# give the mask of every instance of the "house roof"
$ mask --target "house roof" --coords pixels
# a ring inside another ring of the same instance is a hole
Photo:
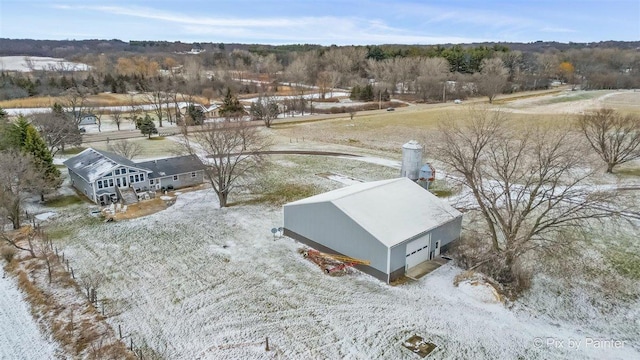
[[[151,170],[153,172],[147,176],[150,178],[157,178],[192,172],[204,169],[205,167],[201,160],[195,155],[184,156],[161,159],[143,162],[138,163],[136,166]]]
[[[148,170],[133,162],[119,155],[105,151],[88,148],[77,155],[64,161],[63,164],[88,182],[93,182],[105,174],[112,171],[115,168],[122,165],[132,167],[143,170]]]
[[[193,105],[197,108],[206,113],[213,111],[219,108],[220,106],[221,105],[213,104],[208,107],[205,106],[200,104],[194,103]],[[180,109],[184,109],[188,108],[190,104],[182,104],[181,106],[180,104]]]
[[[329,202],[386,246],[392,247],[403,242],[408,239],[437,227],[462,215],[460,212],[407,178],[397,178],[395,179],[356,184],[286,204],[285,207]]]

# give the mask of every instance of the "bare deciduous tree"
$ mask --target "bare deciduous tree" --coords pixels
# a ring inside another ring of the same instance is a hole
[[[251,106],[250,110],[250,114],[254,119],[263,121],[266,127],[270,128],[273,122],[277,117],[280,113],[280,108],[275,97],[271,95],[265,94],[260,94],[257,100]]]
[[[443,102],[446,101],[446,95],[444,94],[446,83],[446,79],[449,73],[449,63],[443,58],[426,58],[419,61],[417,65],[417,69],[419,75],[416,80],[416,93],[421,96],[423,101],[438,99],[442,99]]]
[[[562,231],[582,226],[597,219],[614,215],[610,202],[611,194],[598,192],[584,185],[595,172],[584,170],[589,168],[579,144],[581,140],[568,132],[533,129],[523,131],[514,127],[501,113],[480,112],[472,113],[472,119],[467,122],[449,121],[440,128],[442,138],[434,150],[438,157],[450,170],[453,181],[459,182],[468,193],[474,208],[484,221],[481,238],[488,239],[493,258],[501,263],[499,281],[509,284],[516,281],[520,264],[518,260],[526,254],[557,251],[567,244],[557,240],[555,236]]]
[[[32,117],[32,122],[45,141],[52,156],[54,156],[59,151],[63,151],[68,146],[79,146],[82,141],[82,136],[74,120],[64,114],[52,112],[53,113],[35,114]]]
[[[75,121],[76,126],[78,126],[86,109],[86,105],[88,94],[88,90],[80,86],[71,88],[65,91],[63,105],[66,107],[67,111],[70,111]]]
[[[93,272],[88,272],[79,276],[79,285],[86,291],[87,299],[92,302],[95,300],[92,298],[93,290],[97,290],[102,284],[105,280],[105,276],[101,273]]]
[[[578,121],[578,126],[595,152],[607,165],[606,173],[612,173],[615,166],[635,159],[640,158],[640,119],[636,116],[630,115],[624,116],[611,109],[601,109],[592,113],[585,114],[580,117]]]
[[[151,85],[150,84],[151,88],[145,95],[150,104],[152,105],[153,111],[157,118],[158,119],[159,127],[163,127],[163,120],[166,113],[164,108],[165,104],[169,103],[170,98],[165,90],[164,84],[160,81],[155,81]]]
[[[491,58],[482,60],[480,73],[476,78],[478,92],[482,95],[489,97],[489,103],[492,103],[496,96],[502,92],[507,84],[508,72],[504,65],[503,61],[499,58]]]
[[[109,151],[113,152],[130,160],[137,156],[141,154],[142,148],[140,144],[136,142],[124,140],[120,140],[122,141],[117,141],[110,144],[108,146]]]
[[[36,255],[32,243],[31,238],[28,238],[28,243],[29,247],[23,247],[15,237],[8,234],[5,230],[5,223],[9,220],[4,217],[0,217],[0,241],[7,244],[16,249],[29,252],[32,257],[36,257]]]
[[[22,206],[28,191],[32,188],[40,176],[34,165],[33,160],[31,157],[17,150],[7,150],[0,153],[0,216],[8,220],[12,223],[13,229],[19,229],[21,225],[21,217],[23,214],[23,210]]]
[[[111,113],[111,117],[116,125],[118,131],[120,130],[120,126],[122,122],[123,114],[123,112],[121,111],[116,110]]]
[[[224,122],[214,122],[203,125],[200,129],[189,136],[183,136],[182,144],[188,153],[194,155],[202,155],[206,158],[205,163],[206,167],[205,174],[218,197],[220,207],[226,207],[228,202],[228,195],[239,186],[242,179],[250,175],[255,177],[260,171],[265,162],[263,152],[269,144],[259,131],[257,127],[249,125],[247,121],[232,121],[228,120]]]

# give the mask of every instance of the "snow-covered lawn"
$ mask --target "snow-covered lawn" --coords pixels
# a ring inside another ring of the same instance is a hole
[[[21,292],[17,288],[15,279],[6,276],[1,267],[0,274],[2,275],[0,279],[0,359],[24,360],[39,359],[53,359],[55,354],[59,350],[57,345],[43,334],[34,320],[31,314],[29,306],[25,301]]]
[[[453,286],[453,278],[461,271],[451,265],[445,265],[419,282],[390,287],[367,275],[355,271],[343,277],[328,277],[296,252],[300,245],[287,238],[274,239],[269,229],[282,225],[282,209],[263,205],[244,205],[221,209],[217,208],[214,194],[209,190],[181,194],[174,205],[166,210],[148,217],[114,223],[91,223],[80,219],[88,215],[79,209],[54,220],[59,226],[74,230],[71,236],[59,241],[78,273],[92,271],[103,273],[108,279],[98,291],[109,299],[108,320],[114,326],[120,325],[136,339],[142,339],[172,359],[248,359],[281,357],[293,359],[385,359],[416,358],[400,343],[415,333],[436,344],[435,358],[489,358],[493,359],[538,358],[594,358],[623,359],[640,358],[640,353],[629,340],[617,347],[598,348],[587,339],[617,340],[606,325],[603,330],[567,320],[558,320],[521,306],[510,309],[500,304],[487,302],[487,295],[466,285],[461,288]],[[581,340],[576,349],[567,347],[569,340]],[[272,352],[265,352],[263,342],[268,337]],[[561,348],[554,340],[564,341]]]

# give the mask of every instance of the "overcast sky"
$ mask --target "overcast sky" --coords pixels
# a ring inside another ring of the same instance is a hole
[[[205,0],[81,0],[62,1],[52,0],[0,0],[0,38],[79,39],[161,40],[191,42],[228,42],[278,44],[307,43],[331,45],[403,43],[414,44],[459,43],[492,41],[525,42],[537,41],[588,42],[611,40],[640,40],[640,0],[435,0],[411,1],[403,0],[369,1],[343,0],[241,0],[227,1]]]

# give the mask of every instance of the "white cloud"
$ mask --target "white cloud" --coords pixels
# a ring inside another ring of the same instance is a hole
[[[390,43],[423,44],[484,41],[479,39],[451,36],[429,36],[404,29],[390,26],[384,20],[333,16],[297,16],[273,18],[247,17],[238,18],[207,16],[194,16],[173,12],[162,11],[150,8],[136,7],[127,8],[118,6],[74,6],[58,5],[54,8],[71,11],[88,10],[95,12],[153,20],[165,23],[175,23],[183,31],[174,35],[184,38],[199,36],[214,36],[221,41],[229,41],[248,42],[255,41],[279,44],[296,42],[319,43],[346,45],[351,44],[371,44]],[[136,34],[130,34],[134,37],[142,37]]]

